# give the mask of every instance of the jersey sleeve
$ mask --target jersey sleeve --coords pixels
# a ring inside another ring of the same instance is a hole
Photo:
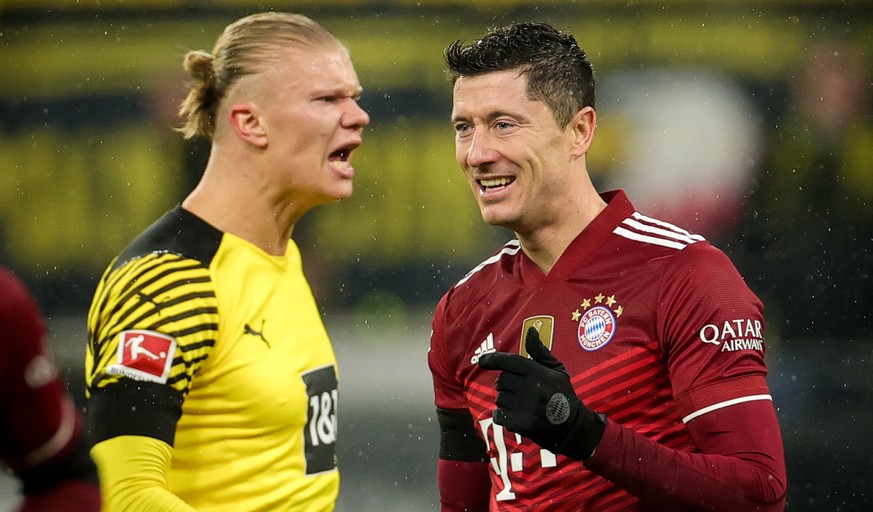
[[[453,368],[458,366],[453,360],[457,351],[449,334],[451,324],[447,318],[448,303],[451,291],[438,302],[432,322],[431,344],[428,353],[428,361],[433,379],[434,393],[440,431],[440,437],[437,479],[441,510],[445,512],[474,512],[488,510],[490,487],[486,452],[484,442],[478,435],[473,425],[472,417],[467,407],[462,383]]]
[[[725,512],[781,512],[785,508],[786,490],[786,474],[780,433],[774,409],[767,401],[748,401],[729,408],[719,408],[689,423],[688,429],[703,453],[693,453],[671,449],[615,422],[608,421],[606,430],[593,456],[585,463],[588,468],[638,497],[648,510],[709,510]]]
[[[762,306],[724,254],[707,244],[695,244],[676,256],[664,275],[658,322],[676,402],[690,435],[699,449],[699,453],[676,450],[656,442],[611,420],[594,454],[585,466],[635,495],[646,505],[658,509],[702,509],[738,512],[750,510],[778,512],[785,508],[786,477],[781,433],[765,379]]]
[[[451,324],[447,318],[448,303],[451,292],[442,297],[438,304],[433,317],[431,338],[428,353],[428,362],[433,380],[435,404],[439,409],[452,410],[467,409],[463,385],[460,381],[454,369],[459,366],[453,361],[456,350],[449,335]]]
[[[100,480],[108,510],[129,511],[194,512],[192,507],[170,492],[167,485],[166,474],[171,458],[171,448],[159,440],[141,436],[118,436],[98,443],[92,450],[92,454],[100,469]]]
[[[667,361],[674,396],[684,422],[716,409],[752,400],[771,400],[765,377],[763,305],[746,284],[726,255],[706,242],[690,246],[672,258],[661,286],[658,315],[658,330]]]
[[[200,366],[208,357],[217,337],[218,325],[217,301],[208,268],[199,261],[166,252],[155,252],[108,269],[97,288],[88,317],[89,339],[85,363],[89,418],[94,443],[118,436],[135,435],[155,438],[172,446],[182,404]]]

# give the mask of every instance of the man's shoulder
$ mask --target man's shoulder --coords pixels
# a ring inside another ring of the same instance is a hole
[[[512,239],[486,259],[473,267],[442,296],[439,303],[439,310],[444,314],[453,316],[477,304],[494,291],[501,279],[511,278],[514,271],[517,267],[517,259],[521,248],[517,239]]]
[[[223,233],[193,214],[178,206],[166,213],[138,235],[119,254],[112,265],[114,269],[120,268],[130,261],[152,253],[171,253],[199,261],[208,265],[217,251],[221,241]]]
[[[521,249],[520,243],[516,238],[506,243],[489,257],[478,264],[465,274],[451,289],[449,293],[473,293],[484,288],[490,288],[499,276],[512,272],[515,267],[515,262]]]

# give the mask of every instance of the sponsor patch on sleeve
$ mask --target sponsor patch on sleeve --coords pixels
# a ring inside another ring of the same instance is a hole
[[[702,327],[699,332],[699,339],[704,343],[719,346],[721,352],[732,352],[742,350],[764,351],[763,338],[763,326],[761,321],[757,319],[748,319],[743,318],[708,324]]]
[[[135,380],[155,382],[165,384],[169,375],[176,347],[175,339],[167,335],[153,331],[141,330],[128,330],[120,333],[119,338],[116,363],[111,365],[107,369],[107,373],[124,376]]]

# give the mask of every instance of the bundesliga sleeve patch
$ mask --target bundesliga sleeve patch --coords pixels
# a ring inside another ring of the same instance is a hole
[[[122,376],[141,381],[147,381],[165,384],[169,375],[176,347],[176,342],[174,338],[158,332],[143,330],[128,330],[120,333],[117,354],[117,362],[107,367],[107,373]]]

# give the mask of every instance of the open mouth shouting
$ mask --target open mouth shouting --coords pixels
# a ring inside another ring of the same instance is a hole
[[[359,141],[344,145],[332,152],[328,156],[328,160],[332,169],[345,173],[353,173],[354,169],[351,165],[350,158],[353,151],[355,149],[360,145]]]

